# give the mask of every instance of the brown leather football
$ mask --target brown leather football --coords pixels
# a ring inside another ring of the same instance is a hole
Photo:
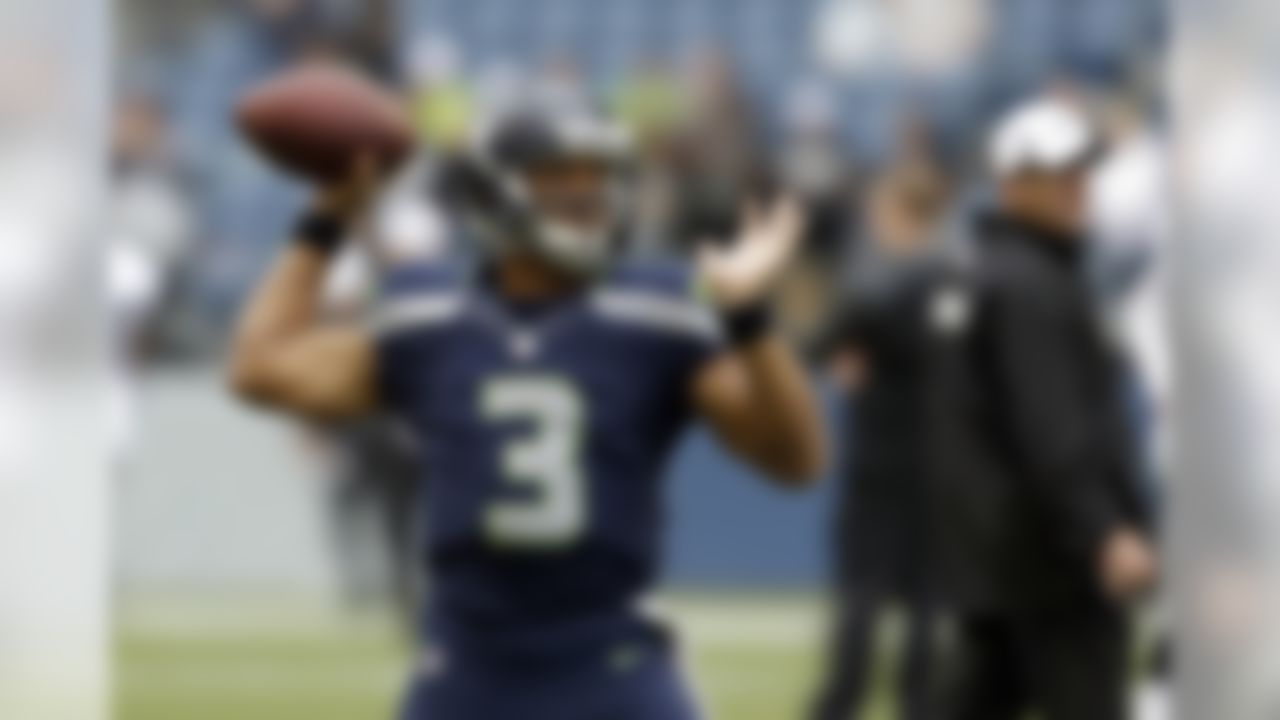
[[[340,179],[350,172],[361,152],[372,152],[383,172],[391,172],[411,154],[414,144],[414,133],[405,107],[395,95],[353,69],[336,63],[316,62],[306,64],[265,81],[247,93],[236,108],[236,121],[242,133],[258,151],[283,170],[312,181],[327,182]]]

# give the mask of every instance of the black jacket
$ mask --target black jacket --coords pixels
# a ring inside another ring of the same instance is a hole
[[[933,467],[944,577],[955,603],[972,608],[1044,608],[1103,600],[1096,578],[1097,558],[1103,536],[1121,524],[1147,525],[1141,496],[1135,437],[1126,415],[1123,364],[1111,347],[1093,307],[1084,268],[1085,239],[1058,235],[994,215],[978,222],[974,261],[954,330],[940,340],[932,396]]]
[[[866,381],[847,399],[846,426],[841,449],[842,477],[835,540],[841,578],[844,583],[906,596],[925,590],[929,580],[928,433],[927,394],[932,337],[930,306],[935,289],[946,279],[946,260],[934,251],[907,258],[887,258],[867,251],[844,292],[842,305],[822,345],[823,354],[852,349],[866,364]]]

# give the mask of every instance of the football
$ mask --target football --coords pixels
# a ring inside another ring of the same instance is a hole
[[[414,133],[406,109],[393,93],[350,67],[330,62],[315,62],[292,69],[264,82],[247,93],[236,107],[236,122],[241,132],[258,152],[284,171],[310,181],[322,183],[340,179],[351,170],[357,157],[364,152],[372,153],[384,173],[390,173],[411,154],[414,144]]]

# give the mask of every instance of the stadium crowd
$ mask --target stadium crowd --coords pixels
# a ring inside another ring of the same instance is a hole
[[[122,185],[153,189],[120,224],[158,281],[156,309],[145,332],[152,355],[206,357],[218,347],[228,321],[304,196],[297,185],[276,175],[242,145],[226,118],[242,91],[301,57],[329,53],[353,54],[402,89],[427,149],[456,147],[480,119],[534,96],[546,102],[589,102],[607,106],[641,141],[639,228],[634,245],[644,252],[681,252],[697,239],[722,227],[742,188],[769,180],[800,192],[814,211],[805,268],[789,295],[796,335],[813,338],[825,302],[864,231],[864,191],[903,166],[930,167],[946,187],[949,208],[965,208],[981,191],[979,141],[988,123],[1013,100],[1054,86],[1104,99],[1106,106],[1137,106],[1148,121],[1161,14],[1155,1],[1067,2],[1040,0],[893,3],[880,1],[724,4],[705,0],[653,9],[663,22],[625,14],[632,3],[552,3],[544,13],[522,3],[432,3],[428,11],[408,6],[396,21],[394,3],[313,3],[302,0],[247,0],[162,11],[141,0],[130,15],[139,50],[123,61],[115,158]],[[574,33],[557,33],[555,17],[580,15]]]

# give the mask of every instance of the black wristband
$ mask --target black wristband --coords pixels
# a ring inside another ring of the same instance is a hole
[[[773,314],[771,306],[767,303],[762,302],[727,311],[722,314],[722,324],[727,342],[733,346],[743,346],[751,343],[767,335],[773,329]]]
[[[294,241],[326,255],[331,255],[339,248],[347,234],[347,223],[340,217],[313,210],[307,212],[297,220],[294,231]]]

